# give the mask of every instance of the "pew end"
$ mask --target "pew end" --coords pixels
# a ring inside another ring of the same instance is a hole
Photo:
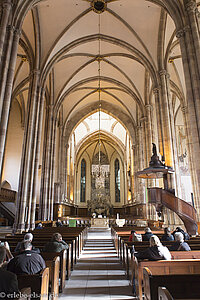
[[[169,292],[165,287],[158,287],[158,299],[161,300],[174,300],[174,299]]]
[[[30,287],[31,289],[32,298],[36,298],[42,300],[48,300],[49,280],[49,268],[45,268],[38,274],[31,275],[27,274],[23,274],[17,275],[19,290]]]

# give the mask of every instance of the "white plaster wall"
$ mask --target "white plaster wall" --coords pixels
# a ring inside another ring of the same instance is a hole
[[[2,181],[6,180],[10,183],[11,187],[11,189],[17,191],[18,187],[20,168],[21,161],[22,147],[24,131],[21,126],[21,118],[20,109],[18,104],[17,101],[13,101],[11,107],[9,120],[5,150],[4,164],[3,168]]]

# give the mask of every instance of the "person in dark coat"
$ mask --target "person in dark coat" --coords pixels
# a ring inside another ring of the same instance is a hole
[[[152,233],[150,228],[148,226],[145,230],[145,234],[143,236],[142,240],[145,241],[149,241],[151,236],[153,236],[153,233]]]
[[[174,244],[170,247],[170,251],[191,251],[191,249],[187,242],[184,241],[184,237],[182,233],[181,232],[177,232],[174,234],[175,240]]]
[[[59,233],[54,233],[52,237],[51,241],[46,244],[43,251],[46,252],[60,252],[65,249],[67,250],[69,247],[67,243],[63,240],[62,239],[62,235]]]
[[[16,274],[36,274],[41,272],[46,266],[45,262],[41,255],[33,251],[32,250],[32,246],[30,242],[31,241],[24,241],[22,244],[22,252],[16,256],[11,260],[10,261],[7,266],[7,270],[12,272]]]
[[[4,299],[11,298],[11,296],[14,298],[14,294],[16,294],[19,292],[18,288],[18,284],[17,277],[14,273],[10,272],[3,268],[5,260],[6,260],[6,250],[4,246],[0,246],[0,299]],[[10,298],[9,295],[11,295]]]
[[[184,238],[184,240],[189,240],[190,238],[189,234],[186,232],[180,227],[176,227],[175,231],[171,234],[175,235],[176,232],[181,232],[183,234]]]
[[[165,227],[167,228],[164,228],[164,235],[162,236],[161,241],[174,241],[174,237],[171,233],[171,231],[169,227]]]
[[[134,256],[141,260],[146,259],[153,261],[160,260],[171,260],[171,255],[167,247],[163,246],[159,239],[156,235],[152,235],[150,238],[150,247],[142,251],[136,252],[135,251]]]

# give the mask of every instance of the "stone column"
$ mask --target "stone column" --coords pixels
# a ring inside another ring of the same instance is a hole
[[[199,210],[200,188],[200,149],[199,145],[200,135],[200,103],[199,80],[199,76],[196,72],[196,63],[194,59],[194,45],[192,45],[190,37],[191,31],[188,26],[178,31],[176,35],[179,40],[182,55],[182,59],[186,85],[187,97],[188,115],[187,113],[189,128],[189,141],[191,152],[191,168],[194,170],[191,172],[194,192],[194,199],[198,214],[199,216]]]
[[[163,134],[161,118],[161,113],[160,106],[159,95],[160,91],[159,88],[154,88],[153,91],[155,99],[156,116],[157,124],[158,140],[159,151],[158,151],[162,156],[164,152],[163,145]],[[153,140],[153,142],[157,142],[155,141]]]
[[[0,64],[1,64],[3,53],[4,46],[6,34],[6,29],[8,25],[10,12],[11,12],[12,4],[11,0],[5,0],[1,5],[2,10],[1,12],[0,29]]]
[[[138,171],[139,171],[143,170],[145,166],[144,161],[145,161],[144,154],[144,130],[144,122],[142,122],[146,119],[142,118],[144,119],[141,119],[140,126],[137,127],[137,138],[138,142],[137,157],[136,159],[138,159]],[[137,187],[138,187],[137,191],[137,195],[136,202],[139,203],[145,203],[145,183],[144,179],[138,178],[138,183]]]
[[[35,219],[36,205],[36,201],[37,193],[36,195],[37,190],[36,189],[38,177],[38,172],[40,153],[41,140],[42,132],[43,117],[44,107],[44,101],[45,89],[42,89],[41,91],[40,98],[38,102],[39,107],[38,108],[38,112],[37,124],[38,122],[37,128],[38,128],[36,136],[36,145],[35,164],[34,168],[33,185],[32,198],[31,209],[30,224],[30,228],[32,231],[35,227]]]
[[[20,232],[24,230],[24,229],[28,231],[30,227],[31,208],[33,187],[34,176],[35,170],[35,158],[37,143],[38,117],[40,89],[38,85],[39,78],[40,74],[38,70],[33,70],[31,76],[32,78],[30,82],[29,90],[29,94],[27,108],[27,117],[24,136],[21,165],[19,184],[17,199],[17,211],[15,221],[15,230]]]
[[[179,169],[178,153],[177,146],[176,133],[174,116],[173,109],[173,104],[172,106],[173,100],[173,95],[169,100],[169,105],[170,119],[170,123],[172,140],[173,158],[174,167],[175,173],[175,182],[176,196],[182,199],[181,181]],[[175,94],[174,97],[176,97]],[[168,83],[169,85],[169,82]]]
[[[50,167],[50,172],[49,179],[50,177],[49,186],[49,192],[47,201],[49,204],[49,213],[48,220],[53,220],[53,216],[54,198],[54,175],[55,171],[54,167],[55,163],[55,151],[56,133],[56,128],[57,120],[52,119],[53,124],[52,128],[53,127],[51,139],[51,148]]]
[[[160,107],[161,115],[161,119],[163,132],[163,142],[164,150],[165,162],[167,166],[169,166],[173,167],[173,153],[171,141],[172,140],[171,131],[169,102],[170,100],[170,94],[168,80],[169,82],[169,75],[166,70],[162,70],[159,72],[161,84],[160,104],[161,103]]]
[[[146,124],[146,129],[147,145],[147,165],[150,162],[152,154],[151,155],[152,151],[152,129],[151,114],[152,106],[150,104],[146,104],[148,105],[145,105],[146,111],[146,117],[147,115]]]
[[[14,75],[15,68],[17,55],[17,51],[20,34],[20,30],[14,30],[14,33],[12,28],[10,37],[13,37],[12,41],[12,45],[10,45],[11,49],[8,66],[7,78],[6,81],[4,97],[2,97],[3,101],[2,112],[1,116],[0,129],[0,169],[2,173],[3,158],[6,138],[7,128],[9,116],[11,101],[12,90]]]
[[[50,188],[50,175],[51,165],[52,145],[53,124],[53,112],[54,106],[52,105],[47,105],[46,108],[46,116],[45,133],[45,137],[43,153],[43,164],[42,168],[41,185],[40,197],[39,218],[42,220],[49,220],[50,214],[50,204],[48,200],[49,200]]]
[[[67,182],[68,178],[67,180],[68,176],[67,178],[68,166],[68,154],[69,144],[66,144],[64,150],[65,154],[64,152],[64,193],[65,199],[66,197],[68,200],[68,196],[67,192],[68,188]],[[64,139],[65,141],[65,138]]]
[[[200,73],[200,43],[199,24],[199,13],[196,2],[197,1],[193,1],[189,0],[188,2],[187,0],[185,5],[189,21],[191,29],[191,33],[193,44],[195,56],[197,63],[199,75]]]

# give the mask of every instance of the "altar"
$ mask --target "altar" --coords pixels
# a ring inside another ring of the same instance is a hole
[[[108,228],[109,226],[109,219],[107,218],[92,218],[91,221],[91,227],[95,228],[93,227],[104,228]]]

